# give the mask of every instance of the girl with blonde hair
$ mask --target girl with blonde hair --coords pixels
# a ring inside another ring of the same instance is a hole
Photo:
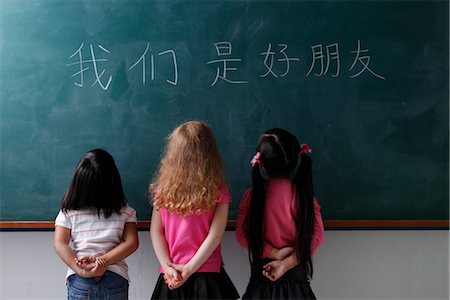
[[[229,205],[231,198],[225,179],[222,162],[213,133],[209,126],[199,121],[189,121],[175,128],[168,138],[164,154],[154,180],[149,187],[149,191],[152,198],[153,208],[151,223],[151,240],[160,265],[159,269],[160,275],[151,299],[235,299],[239,298],[237,291],[224,269],[220,243],[227,223]]]

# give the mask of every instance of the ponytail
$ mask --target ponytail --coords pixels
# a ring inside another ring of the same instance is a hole
[[[260,164],[256,164],[252,170],[252,178],[253,188],[251,194],[250,206],[244,224],[245,233],[248,239],[249,251],[249,257],[251,264],[252,274],[257,274],[254,272],[261,272],[262,265],[261,258],[263,247],[263,222],[266,198],[265,191],[265,180],[261,173],[262,169]]]
[[[314,206],[313,202],[314,196],[312,176],[312,162],[310,156],[304,152],[298,157],[301,161],[298,169],[292,181],[296,188],[297,194],[296,210],[297,214],[296,224],[297,228],[297,237],[296,254],[301,267],[303,267],[306,274],[312,279],[313,273],[313,267],[311,255],[311,241],[314,228]]]

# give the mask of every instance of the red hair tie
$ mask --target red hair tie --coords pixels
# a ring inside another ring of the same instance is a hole
[[[312,153],[312,149],[305,143],[303,143],[302,145],[301,143],[300,150],[300,154],[304,154],[305,153],[310,154]]]
[[[258,164],[262,166],[262,164],[260,160],[261,154],[261,152],[257,152],[252,159],[251,162],[252,167],[254,167]]]

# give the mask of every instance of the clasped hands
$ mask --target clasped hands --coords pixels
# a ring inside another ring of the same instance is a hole
[[[267,278],[272,281],[276,281],[282,276],[290,269],[296,265],[296,263],[292,257],[295,251],[293,247],[285,247],[280,249],[272,248],[269,257],[275,260],[264,265],[262,273]],[[188,265],[176,264],[171,262],[167,262],[167,266],[164,270],[164,280],[168,287],[168,288],[172,290],[178,288],[184,284],[192,274],[192,273]]]
[[[96,280],[100,280],[101,276],[106,272],[108,265],[106,260],[99,257],[91,256],[83,256],[79,258],[75,258],[75,262],[80,269],[79,273],[77,272],[79,276],[86,278],[95,278]]]
[[[164,271],[164,279],[165,283],[169,286],[167,287],[172,290],[178,288],[184,284],[192,274],[191,270],[190,269],[186,263],[185,265],[179,264],[175,264],[171,262],[167,262],[167,265]]]
[[[296,265],[293,256],[295,248],[291,247],[286,247],[279,249],[273,247],[268,257],[274,259],[274,260],[264,265],[263,268],[262,274],[270,280],[275,281],[281,277],[289,270]]]

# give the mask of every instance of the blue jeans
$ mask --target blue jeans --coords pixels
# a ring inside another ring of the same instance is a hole
[[[108,271],[98,280],[91,278],[83,278],[77,275],[73,275],[68,278],[67,282],[68,296],[68,300],[128,300],[128,291],[129,285],[127,280],[113,272]]]

